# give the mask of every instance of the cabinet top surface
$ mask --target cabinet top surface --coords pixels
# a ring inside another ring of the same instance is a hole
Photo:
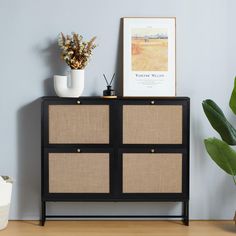
[[[46,96],[42,97],[42,100],[57,101],[61,101],[78,100],[98,100],[102,101],[115,100],[190,100],[190,98],[188,97],[126,97],[108,98],[104,98],[101,96],[83,96],[76,98],[63,98],[55,96]]]

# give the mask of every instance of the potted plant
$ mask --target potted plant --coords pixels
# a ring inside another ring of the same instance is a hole
[[[236,186],[236,152],[231,146],[236,145],[236,130],[230,123],[225,116],[223,112],[219,107],[213,100],[207,99],[202,102],[202,104],[205,114],[213,128],[219,133],[222,139],[215,138],[208,138],[204,140],[205,147],[208,153],[214,162],[223,170],[228,174],[231,175]],[[230,100],[229,105],[234,114],[236,115],[236,76],[234,82],[234,87],[232,92]],[[236,212],[234,220],[236,224]]]
[[[58,38],[58,44],[61,50],[61,57],[71,69],[71,86],[69,89],[67,86],[67,76],[63,76],[55,75],[54,78],[54,87],[56,92],[58,96],[63,97],[78,97],[82,94],[84,87],[84,70],[88,63],[92,55],[93,50],[98,45],[94,44],[96,37],[94,37],[88,41],[84,41],[82,36],[75,33],[70,34],[72,35],[65,35],[61,33]]]

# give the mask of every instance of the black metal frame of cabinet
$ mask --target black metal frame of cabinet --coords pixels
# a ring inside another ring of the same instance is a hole
[[[163,98],[165,97],[127,98],[123,97],[115,99],[104,99],[100,97],[61,98],[55,97],[42,97],[41,124],[41,201],[42,205],[41,214],[41,224],[44,225],[47,218],[182,218],[184,224],[189,226],[189,140],[190,100],[188,97],[173,97]],[[50,151],[54,153],[77,153],[78,148],[83,152],[87,153],[98,152],[105,152],[110,153],[110,193],[49,193],[48,180],[48,154]],[[121,154],[123,151],[127,152],[142,153],[148,153],[153,148],[156,153],[183,153],[182,164],[182,193],[122,193],[122,169]],[[109,144],[49,144],[49,139],[48,130],[49,126],[48,121],[48,105],[77,105],[79,100],[79,105],[102,104],[109,105],[110,128],[110,140]],[[183,105],[183,121],[182,130],[183,144],[122,144],[122,118],[117,122],[117,117],[122,117],[122,104],[143,105],[154,104],[159,105]],[[182,213],[179,215],[47,215],[46,206],[46,202],[63,202],[68,202],[156,202],[182,202]]]

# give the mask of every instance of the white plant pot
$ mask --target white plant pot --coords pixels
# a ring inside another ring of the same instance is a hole
[[[78,70],[72,69],[70,73],[71,73],[71,84],[72,85],[68,86],[68,76],[66,76],[54,75],[54,87],[56,94],[60,97],[77,97],[81,96],[84,88],[84,70]]]
[[[9,178],[6,180],[4,180],[0,175],[0,230],[5,229],[8,223],[10,204],[11,200],[12,186],[12,180],[13,179]]]

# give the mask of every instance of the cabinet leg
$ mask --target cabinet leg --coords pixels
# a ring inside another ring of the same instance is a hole
[[[42,204],[41,208],[42,206],[41,211],[41,226],[44,226],[45,225],[46,215],[46,202],[44,201],[43,200],[41,204]]]
[[[184,201],[183,204],[183,223],[187,226],[189,226],[189,201]]]

